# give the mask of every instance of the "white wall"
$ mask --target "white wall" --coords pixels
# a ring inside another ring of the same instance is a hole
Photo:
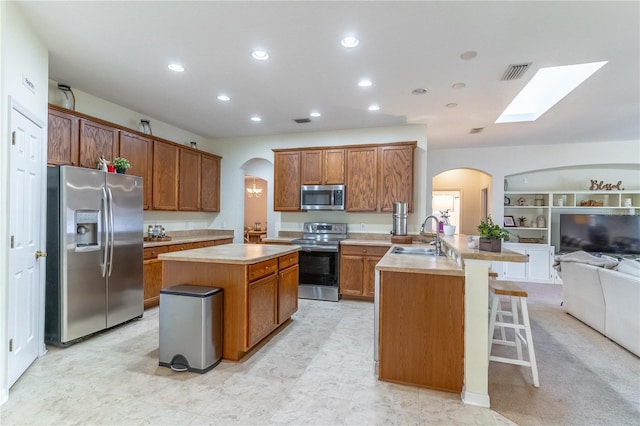
[[[430,208],[431,196],[424,190],[426,183],[426,152],[427,146],[426,127],[421,125],[410,126],[344,130],[340,131],[241,138],[219,139],[214,142],[219,155],[223,155],[221,199],[222,210],[212,225],[217,228],[224,225],[235,230],[236,240],[242,235],[243,221],[236,212],[244,210],[244,176],[243,165],[248,161],[254,159],[263,159],[271,164],[268,177],[259,174],[255,175],[268,181],[269,188],[273,188],[273,149],[282,148],[368,144],[378,144],[409,141],[417,141],[414,181],[414,213],[408,214],[408,232],[417,232],[422,221],[426,215],[428,202]],[[280,230],[301,231],[301,223],[311,221],[345,222],[349,224],[349,232],[371,232],[388,234],[392,227],[392,215],[384,213],[363,213],[327,212],[272,213],[273,191],[269,191],[269,199],[268,236],[276,236]]]
[[[9,220],[8,207],[11,202],[8,198],[9,178],[10,132],[5,130],[9,128],[10,97],[19,103],[41,122],[47,123],[48,53],[41,41],[37,39],[29,24],[25,21],[14,2],[3,2],[0,5],[0,125],[3,130],[0,134],[0,204],[4,209],[0,221],[0,259],[0,323],[0,403],[4,402],[8,396],[7,362],[8,322],[8,261],[9,255],[6,242],[9,241]],[[36,86],[34,92],[30,91],[22,82],[25,76]]]
[[[502,223],[503,217],[504,177],[541,170],[559,169],[554,176],[572,186],[580,182],[572,182],[572,168],[597,171],[604,165],[605,170],[615,169],[615,165],[626,165],[619,170],[636,170],[640,161],[640,140],[622,141],[606,141],[595,143],[561,143],[542,145],[499,147],[440,150],[428,151],[428,184],[434,176],[447,170],[462,168],[468,168],[486,172],[493,178],[490,190],[490,211],[496,223]],[[640,175],[634,179],[631,171],[627,189],[638,188],[640,184]],[[583,179],[584,173],[579,170],[578,179]],[[609,172],[605,172],[601,176],[614,176]],[[519,186],[513,180],[514,189]],[[511,178],[509,189],[512,189]]]

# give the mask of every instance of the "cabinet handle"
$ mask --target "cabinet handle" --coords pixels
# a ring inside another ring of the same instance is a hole
[[[363,249],[363,253],[366,253],[367,251],[367,249]]]

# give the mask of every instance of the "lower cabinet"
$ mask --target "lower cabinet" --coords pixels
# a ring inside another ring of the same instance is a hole
[[[279,264],[278,291],[278,323],[280,324],[290,318],[292,314],[296,312],[298,308],[299,267],[298,264],[298,252],[289,255],[279,257]]]
[[[500,262],[492,266],[493,270],[498,273],[501,279],[517,281],[534,282],[543,282],[550,283],[554,282],[555,273],[552,266],[554,258],[554,246],[542,244],[503,243],[503,247],[510,250],[529,256],[529,263]]]
[[[358,296],[372,298],[375,296],[375,266],[389,249],[389,246],[369,246],[342,244],[340,248],[341,249],[340,264],[340,294],[347,296]]]
[[[278,303],[278,277],[275,274],[248,284],[248,322],[247,347],[252,347],[269,334],[277,327],[278,323],[277,313]]]
[[[214,240],[189,243],[174,244],[145,248],[144,250],[143,273],[144,305],[145,309],[159,305],[159,297],[162,286],[162,261],[156,258],[159,254],[164,253],[212,246],[232,243],[232,238]]]

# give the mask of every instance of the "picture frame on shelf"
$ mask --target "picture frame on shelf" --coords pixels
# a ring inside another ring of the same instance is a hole
[[[514,217],[509,215],[505,215],[504,218],[504,226],[507,227],[516,227],[516,225]]]

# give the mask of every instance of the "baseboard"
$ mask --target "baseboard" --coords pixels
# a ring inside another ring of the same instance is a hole
[[[483,407],[488,408],[490,407],[490,398],[488,394],[481,394],[468,391],[464,390],[461,393],[461,398],[463,403],[467,405],[471,405]]]

